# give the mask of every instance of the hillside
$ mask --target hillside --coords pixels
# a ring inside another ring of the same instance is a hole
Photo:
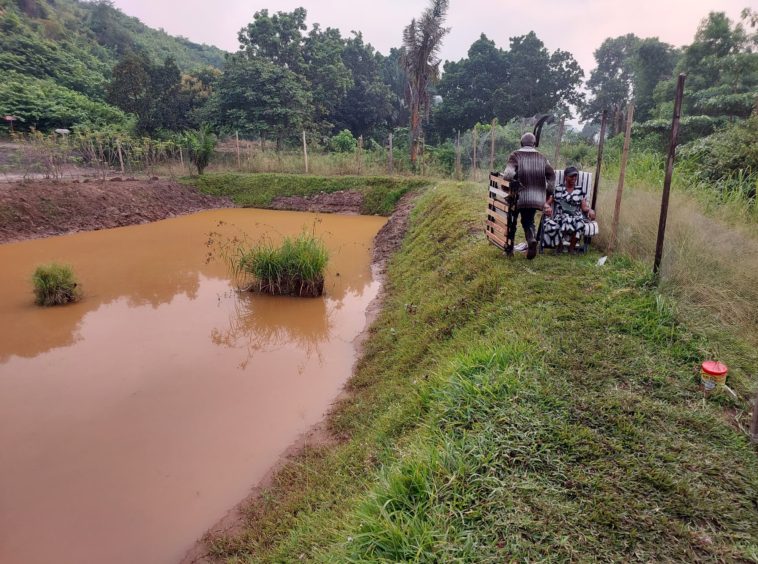
[[[62,125],[114,123],[113,108],[104,107],[106,88],[114,65],[127,53],[143,54],[154,63],[161,63],[170,56],[183,73],[221,66],[225,53],[218,48],[193,43],[184,38],[173,37],[162,31],[151,29],[135,18],[127,16],[106,2],[87,3],[76,0],[0,0],[0,71],[4,76],[4,86],[0,86],[0,113],[17,115],[28,121],[57,115]]]

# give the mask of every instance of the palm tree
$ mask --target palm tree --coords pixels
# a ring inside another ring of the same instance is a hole
[[[438,82],[440,61],[438,55],[444,36],[451,30],[443,26],[449,6],[449,0],[430,0],[430,4],[418,20],[413,19],[403,32],[404,53],[402,59],[402,63],[407,75],[406,95],[410,111],[410,154],[412,166],[416,167],[419,145],[422,134],[422,117],[428,119],[430,111],[430,101],[429,86]]]

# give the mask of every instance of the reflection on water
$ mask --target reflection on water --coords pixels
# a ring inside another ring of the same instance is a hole
[[[324,298],[303,300],[238,294],[228,283],[222,264],[204,264],[206,234],[222,219],[257,236],[267,226],[275,226],[274,234],[295,234],[315,220],[312,214],[225,209],[148,225],[0,246],[0,436],[0,561],[4,564],[48,562],[175,562],[200,534],[246,493],[294,439],[319,419],[349,375],[354,358],[352,341],[365,324],[365,308],[378,290],[369,270],[370,242],[384,221],[377,218],[324,216],[317,229],[332,252]],[[53,260],[71,263],[84,286],[85,300],[62,308],[40,309],[32,304],[29,277],[35,265]]]
[[[331,337],[332,311],[342,300],[326,299],[303,299],[288,297],[255,296],[251,294],[241,294],[233,301],[234,307],[229,316],[229,325],[224,328],[214,328],[211,333],[211,340],[218,345],[245,350],[247,355],[240,365],[243,369],[262,351],[274,351],[286,346],[296,345],[310,359],[316,358],[321,362],[321,353],[319,345]],[[282,302],[289,302],[294,306],[285,309],[281,307]]]

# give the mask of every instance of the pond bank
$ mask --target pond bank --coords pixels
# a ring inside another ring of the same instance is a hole
[[[310,446],[281,468],[262,497],[242,512],[246,521],[233,533],[206,538],[209,561],[399,562],[414,561],[498,562],[516,560],[580,560],[590,554],[603,561],[755,560],[758,543],[758,460],[744,431],[728,413],[748,414],[756,360],[753,349],[725,335],[705,334],[677,318],[675,306],[659,294],[647,267],[618,254],[598,268],[596,252],[579,257],[542,256],[530,263],[521,257],[508,261],[484,240],[480,225],[485,198],[481,185],[444,183],[419,198],[404,245],[389,264],[384,305],[342,401],[331,413],[327,427],[341,442]],[[729,364],[731,395],[704,402],[695,374],[698,363],[714,350]]]
[[[9,183],[0,183],[0,244],[11,242],[146,223],[209,209],[235,207],[228,198],[205,195],[195,189],[167,179],[149,180],[118,180],[114,181],[65,182],[37,181]]]

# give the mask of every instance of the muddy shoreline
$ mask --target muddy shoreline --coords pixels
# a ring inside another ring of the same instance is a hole
[[[231,200],[202,194],[195,189],[167,179],[139,180],[122,179],[118,177],[107,181],[69,182],[35,181],[0,184],[0,244],[67,234],[76,232],[97,230],[151,222],[210,209],[235,207]]]

